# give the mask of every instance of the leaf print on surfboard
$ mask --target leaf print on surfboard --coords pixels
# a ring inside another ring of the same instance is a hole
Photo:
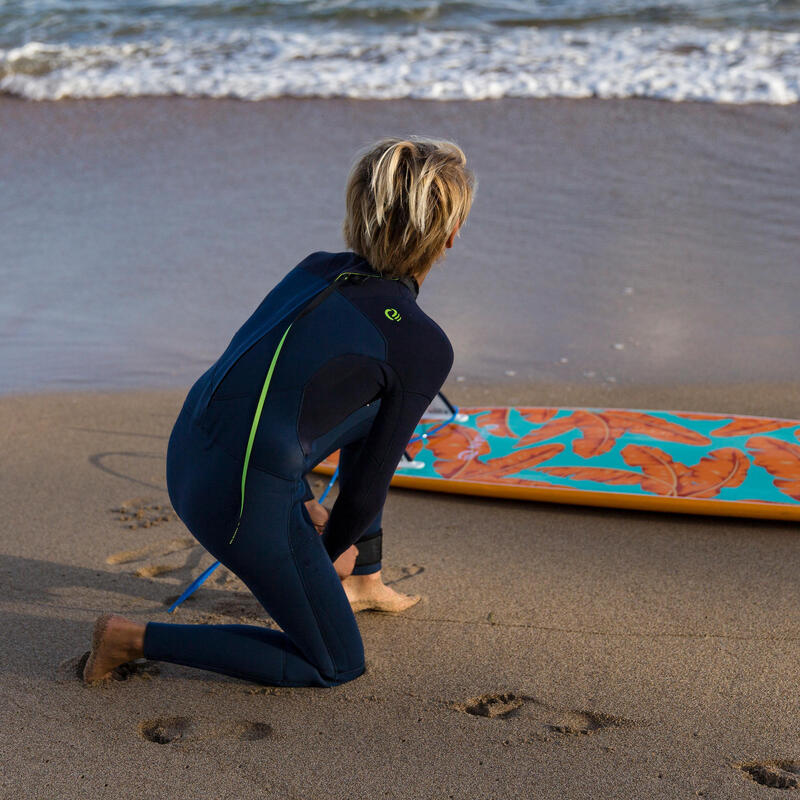
[[[534,448],[530,448],[522,451],[514,451],[504,456],[494,458],[484,462],[477,460],[472,461],[461,476],[464,478],[501,479],[527,469],[531,469],[537,465],[554,457],[564,450],[564,445],[560,443],[551,443]]]
[[[406,452],[410,455],[413,460],[423,447],[423,441],[418,439],[418,440],[409,443],[406,448]]]
[[[736,448],[721,448],[710,453],[702,458],[700,462],[686,471],[679,479],[678,486],[678,496],[683,497],[709,498],[717,496],[721,489],[739,487],[746,478],[750,465],[749,459],[743,452]]]
[[[693,420],[708,421],[719,420],[728,423],[710,432],[715,436],[728,437],[750,435],[769,432],[795,426],[797,425],[797,421],[781,419],[757,417],[726,415],[696,412],[673,412],[675,416]]]
[[[470,413],[476,415],[475,425],[480,428],[488,431],[492,436],[516,438],[516,434],[510,429],[509,422],[509,416],[512,409],[504,408],[476,408],[474,409],[469,409]]]
[[[559,477],[568,478],[578,481],[586,480],[616,485],[627,485],[638,484],[641,480],[641,474],[632,471],[612,468],[569,466],[565,467],[541,467],[536,471]]]
[[[530,407],[517,408],[518,413],[525,419],[530,422],[536,424],[541,424],[546,422],[555,417],[559,410],[558,408]]]
[[[541,428],[531,431],[519,439],[514,445],[515,448],[519,448],[554,438],[562,434],[573,430],[576,426],[573,420],[574,414],[569,416],[551,420],[547,422]],[[524,415],[527,420],[528,415]]]
[[[692,420],[701,420],[699,421],[708,420],[728,420],[733,416],[729,414],[724,414],[700,412],[672,412],[674,416]]]
[[[531,443],[550,439],[572,429],[580,429],[583,436],[573,442],[573,452],[582,457],[587,458],[603,454],[611,450],[619,437],[626,433],[643,435],[656,439],[692,445],[706,445],[710,443],[708,437],[683,426],[664,420],[659,417],[641,412],[610,410],[599,412],[577,410],[567,417],[552,420],[541,428],[522,437],[515,446],[520,447]]]
[[[621,450],[621,455],[625,462],[631,466],[640,467],[642,471],[641,482],[642,489],[663,496],[678,496],[679,479],[690,469],[685,465],[674,461],[671,456],[660,449],[652,446],[629,445]]]
[[[724,488],[731,488],[741,485],[748,471],[749,461],[742,452],[733,448],[723,448],[712,452],[701,459],[699,463],[691,467],[675,461],[664,451],[652,446],[628,445],[620,453],[629,466],[641,468],[641,472],[630,470],[594,467],[543,467],[536,470],[552,475],[579,480],[588,480],[615,485],[626,485],[639,484],[643,490],[660,496],[677,497],[714,497]]]
[[[491,448],[485,437],[476,431],[453,425],[443,430],[444,436],[438,436],[428,441],[428,448],[436,458],[433,467],[443,478],[465,480],[499,480],[527,469],[548,460],[564,450],[564,444],[554,443],[519,451],[514,451],[504,456],[496,457],[485,462],[480,460],[480,456],[489,455]]]
[[[455,478],[468,467],[469,463],[480,455],[488,454],[492,450],[484,435],[477,431],[454,424],[450,424],[444,428],[434,437],[427,440],[428,448],[436,458],[433,466],[437,473],[446,478]]]
[[[623,432],[645,435],[655,439],[691,445],[707,445],[711,443],[708,437],[687,427],[665,420],[660,417],[642,412],[618,410],[611,409],[603,412],[601,416],[608,421],[609,425],[616,431]]]
[[[624,460],[632,466],[639,466],[644,474],[641,485],[644,490],[666,496],[708,498],[717,496],[722,489],[739,487],[746,477],[750,464],[746,455],[736,448],[723,448],[710,452],[695,465],[688,466],[674,460],[666,453],[656,447],[629,445],[620,452]]]
[[[742,417],[734,420],[723,426],[712,431],[712,435],[724,437],[743,436],[771,432],[789,427],[793,427],[798,423],[789,420]]]
[[[800,446],[770,437],[757,436],[750,438],[746,443],[755,464],[764,469],[776,479],[772,482],[780,491],[796,500],[800,500]],[[800,438],[800,433],[795,434]]]

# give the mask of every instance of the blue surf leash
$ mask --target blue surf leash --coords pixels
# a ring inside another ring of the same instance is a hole
[[[172,613],[205,582],[220,565],[220,561],[216,561],[199,575],[179,596],[168,609],[168,613]],[[459,409],[448,401],[443,393],[439,392],[438,396],[442,399],[451,415],[444,421],[409,440],[409,444],[422,440],[427,440],[455,420]],[[338,464],[327,486],[323,492],[318,502],[323,503],[338,478],[339,467]],[[410,461],[411,457],[406,451],[403,456]]]

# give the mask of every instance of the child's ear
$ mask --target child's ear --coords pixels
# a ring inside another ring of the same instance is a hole
[[[454,241],[460,227],[460,225],[457,225],[451,233],[445,245],[446,248],[452,248]]]

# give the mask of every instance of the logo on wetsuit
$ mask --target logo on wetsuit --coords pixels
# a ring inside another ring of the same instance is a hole
[[[397,322],[401,320],[401,316],[397,310],[393,308],[386,308],[384,313],[387,318],[393,321]]]

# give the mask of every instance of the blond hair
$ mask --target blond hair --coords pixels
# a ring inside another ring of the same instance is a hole
[[[464,152],[453,142],[413,136],[407,139],[387,138],[372,145],[355,163],[348,178],[346,190],[346,216],[343,226],[344,239],[349,248],[366,259],[372,267],[386,277],[420,276],[443,254],[446,241],[455,228],[463,224],[470,210],[476,185],[475,177],[467,167]]]

